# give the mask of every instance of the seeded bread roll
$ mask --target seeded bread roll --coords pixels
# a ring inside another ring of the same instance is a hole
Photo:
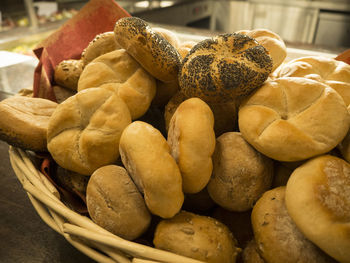
[[[88,64],[84,69],[79,80],[78,87],[78,91],[90,88],[96,88],[96,87],[108,89],[115,92],[128,105],[132,119],[136,119],[142,116],[147,111],[156,92],[156,84],[155,79],[142,68],[139,63],[132,58],[124,49],[120,49],[101,55]]]
[[[273,32],[267,29],[256,29],[252,30],[242,30],[235,33],[243,34],[247,35],[257,40],[268,52],[272,59],[273,64],[272,71],[273,71],[282,64],[282,63],[285,59],[287,55],[287,50],[284,42],[280,36]]]
[[[341,61],[330,58],[318,56],[311,56],[295,59],[283,65],[278,72],[277,77],[302,77],[312,79],[320,82],[326,84],[334,89],[341,95],[345,102],[347,106],[350,104],[350,65]]]
[[[106,89],[95,88],[91,88],[79,92],[58,105],[56,109],[50,118],[47,133],[48,149],[55,161],[64,168],[84,175],[90,175],[98,168],[102,166],[114,163],[119,158],[119,153],[118,149],[120,136],[123,130],[131,121],[130,113],[126,104],[113,92]]]
[[[278,263],[282,262],[289,263],[301,262],[316,263],[326,263],[331,262],[335,263],[336,262],[304,236],[287,212],[285,201],[285,191],[286,187],[282,186],[265,192],[255,205],[253,209],[251,217],[254,234],[260,255],[264,258],[266,262],[273,263]],[[307,203],[303,203],[303,206],[308,207]],[[313,223],[308,226],[313,229]],[[300,191],[296,195],[300,196]]]
[[[164,82],[173,82],[177,80],[180,62],[181,60],[180,56],[175,47],[172,46],[165,38],[158,34],[142,19],[135,17],[127,17],[117,20],[114,30],[117,43],[139,62],[143,67],[148,72],[157,79]]]
[[[145,232],[149,225],[151,220],[151,216],[146,206],[142,196],[124,168],[116,165],[109,165],[97,169],[92,175],[88,183],[86,196],[88,212],[94,222],[109,231],[120,237],[129,240],[137,239],[141,234]]]
[[[64,60],[57,65],[54,70],[54,79],[56,83],[57,84],[77,92],[77,87],[79,79],[83,69],[83,64],[82,60],[77,60],[71,59],[69,60]]]
[[[19,96],[15,96],[6,99],[0,102],[0,140],[6,141],[8,144],[28,150],[37,151],[47,151],[47,130],[50,116],[53,114],[58,104],[49,100],[38,98]]]
[[[262,153],[271,158],[281,161],[297,161],[307,159],[317,155],[323,154],[331,150],[345,137],[350,125],[350,117],[343,99],[335,90],[320,82],[304,78],[288,77],[290,78],[280,78],[272,81],[268,81],[245,101],[240,105],[239,114],[239,127],[243,137],[255,148]]]
[[[161,221],[157,226],[155,233],[153,242],[156,248],[176,253],[185,256],[210,263],[232,263],[236,262],[236,258],[241,249],[237,247],[237,242],[227,227],[220,222],[210,217],[198,215],[184,211],[182,211],[171,219]]]
[[[180,211],[182,205],[184,200],[184,196],[182,190],[182,179],[179,169],[170,153],[170,148],[165,139],[160,132],[149,124],[139,121],[135,121],[128,126],[123,132],[120,141],[119,147],[122,161],[128,172],[139,189],[144,195],[146,204],[150,212],[163,218],[170,218]]]
[[[303,233],[306,237],[328,254],[340,262],[350,262],[350,241],[349,237],[350,229],[350,164],[342,159],[329,155],[324,155],[315,158],[307,162],[295,170],[288,181],[286,189],[286,206],[289,214],[297,226]]]
[[[197,193],[203,189],[207,184],[212,173],[213,166],[211,157],[215,148],[214,119],[213,114],[209,106],[204,102],[196,97],[183,101],[176,110],[170,121],[168,135],[168,143],[171,149],[171,153],[178,165],[181,173],[183,189],[184,193]]]
[[[84,67],[96,58],[106,53],[108,53],[121,48],[117,43],[115,39],[114,32],[103,32],[105,33],[98,34],[89,44],[83,51],[81,57],[81,59],[83,62]]]
[[[239,34],[225,34],[209,39],[203,40],[193,47],[190,52],[185,58],[183,62],[179,77],[180,90],[188,97],[198,97],[206,102],[215,103],[219,103],[238,100],[248,95],[254,90],[262,85],[272,71],[272,61],[264,47],[260,45],[257,41],[245,35]]]

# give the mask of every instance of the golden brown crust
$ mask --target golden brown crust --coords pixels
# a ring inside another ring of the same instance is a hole
[[[151,220],[151,216],[147,209],[142,196],[124,168],[116,165],[109,165],[97,169],[92,175],[88,183],[86,196],[88,212],[94,222],[105,229],[124,239],[131,240],[138,238],[141,234],[145,232],[149,225]]]
[[[240,133],[236,132],[223,133],[224,134],[217,138],[216,148],[213,157],[213,163],[214,167],[212,176],[208,185],[208,191],[212,199],[218,204],[228,210],[233,211],[246,211],[251,209],[255,203],[264,192],[270,188],[273,177],[273,161],[257,151],[245,141]]]
[[[349,240],[350,227],[350,164],[342,159],[329,155],[324,155],[315,158],[307,162],[295,170],[288,181],[286,189],[286,205],[289,214],[299,229],[303,232],[306,237],[335,259],[341,262],[350,262],[350,238]]]
[[[224,34],[213,38],[204,40],[195,45],[183,61],[182,67],[179,76],[179,82],[181,91],[188,97],[198,97],[207,102],[214,103],[232,101],[246,96],[257,88],[261,86],[271,72],[272,66],[272,61],[264,47],[260,45],[257,41],[245,35],[239,34]]]
[[[58,105],[49,122],[47,135],[48,139],[48,149],[55,161],[62,167],[75,172],[86,175],[90,175],[99,167],[115,162],[119,156],[118,146],[120,137],[123,130],[131,121],[130,113],[125,103],[114,93],[105,89],[93,88],[79,92]]]
[[[180,211],[182,205],[184,200],[184,196],[182,190],[182,179],[179,169],[170,153],[170,149],[165,139],[160,132],[149,124],[139,121],[135,121],[128,126],[124,131],[121,137],[119,147],[122,161],[128,172],[133,179],[139,190],[144,193],[145,202],[151,213],[155,214],[163,218],[170,218]]]
[[[173,252],[185,256],[210,263],[224,263],[222,262],[232,263],[236,262],[237,254],[241,251],[237,247],[237,243],[232,234],[226,226],[218,221],[210,217],[202,216],[187,212],[182,211],[171,219],[161,221],[157,226],[153,242],[156,248]]]
[[[8,144],[28,150],[39,151],[47,151],[47,138],[46,134],[50,117],[56,108],[57,107],[57,103],[45,99],[19,96],[13,96],[15,97],[8,98],[0,102],[0,139],[7,142]]]
[[[288,214],[285,203],[285,191],[286,187],[282,186],[265,192],[255,205],[252,212],[252,224],[255,238],[260,254],[267,262],[274,263],[283,262],[287,263],[304,262],[312,262],[316,263],[335,262],[304,236]],[[305,207],[308,203],[304,203]],[[314,226],[310,225],[311,229]]]
[[[68,60],[64,60],[57,65],[54,70],[54,79],[56,83],[57,84],[70,89],[74,91],[77,91],[77,87],[79,79],[83,69],[83,64],[82,60],[77,60],[72,59]]]
[[[170,121],[168,135],[168,143],[171,149],[171,153],[178,165],[181,172],[183,189],[184,193],[196,193],[202,190],[207,184],[211,175],[213,166],[211,157],[215,148],[214,119],[213,114],[209,106],[204,102],[196,97],[183,101],[176,110]]]
[[[125,49],[132,56],[154,77],[164,82],[173,82],[177,79],[181,58],[175,47],[174,47],[162,36],[154,32],[150,26],[142,19],[135,17],[125,17],[127,18],[122,18],[117,21],[114,30],[117,43]]]
[[[328,152],[338,144],[345,136],[349,128],[350,122],[350,116],[343,100],[338,93],[326,85],[316,81],[303,78],[280,78],[273,81],[268,81],[258,90],[244,102],[241,105],[239,111],[239,128],[244,138],[256,149],[271,158],[282,161],[295,161],[307,159],[314,156]]]
[[[84,50],[82,53],[81,59],[83,62],[84,67],[96,58],[106,53],[108,53],[121,48],[117,43],[115,39],[114,32],[112,31],[110,32],[105,32],[97,35],[89,44]]]

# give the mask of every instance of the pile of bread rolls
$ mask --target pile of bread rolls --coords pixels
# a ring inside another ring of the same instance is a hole
[[[206,262],[216,263],[245,262],[350,262],[350,149],[349,142],[350,64],[323,57],[307,57],[285,62],[286,46],[278,35],[266,29],[248,30],[220,35],[197,43],[189,42],[181,43],[173,32],[160,28],[152,28],[144,21],[134,16],[117,20],[114,31],[99,34],[86,48],[80,59],[63,61],[56,67],[54,78],[58,104],[44,99],[16,96],[1,102],[0,138],[12,145],[36,152],[48,151],[67,176],[84,183],[80,190],[85,196],[89,215],[94,222],[122,238],[143,242],[158,248]]]

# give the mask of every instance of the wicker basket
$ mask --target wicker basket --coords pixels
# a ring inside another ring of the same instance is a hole
[[[67,241],[80,251],[98,262],[107,263],[113,263],[117,262],[122,263],[154,263],[158,262],[187,263],[198,263],[203,261],[195,260],[172,253],[136,243],[131,241],[125,240],[111,233],[97,225],[89,218],[81,215],[68,208],[65,204],[61,202],[59,192],[39,170],[37,170],[29,157],[28,153],[18,148],[10,146],[9,153],[11,165],[16,175],[26,191],[33,206],[43,221],[58,233],[65,237]]]

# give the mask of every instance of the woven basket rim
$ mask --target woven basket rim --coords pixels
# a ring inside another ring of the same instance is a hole
[[[201,261],[179,255],[173,253],[137,243],[132,241],[126,240],[111,233],[94,223],[90,218],[81,215],[67,207],[60,199],[60,194],[53,184],[36,168],[29,157],[29,153],[17,147],[9,146],[9,156],[11,165],[14,172],[27,194],[34,208],[43,221],[51,228],[66,239],[72,245],[81,252],[96,261],[103,263],[155,263],[159,262],[170,263],[200,263]]]

